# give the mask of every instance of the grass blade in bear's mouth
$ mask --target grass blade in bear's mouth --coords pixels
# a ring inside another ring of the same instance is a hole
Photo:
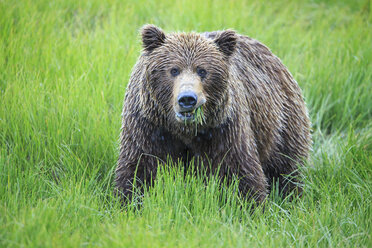
[[[204,111],[203,113],[203,108],[202,106],[198,106],[200,107],[194,109],[190,111],[178,112],[176,112],[176,117],[181,120],[185,122],[185,125],[190,122],[195,122],[197,126],[198,125],[203,125],[204,121],[205,123]]]

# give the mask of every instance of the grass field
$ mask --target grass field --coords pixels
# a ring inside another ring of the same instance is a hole
[[[148,1],[82,1],[78,0],[52,1],[0,1],[0,247],[260,247],[372,247],[372,1],[236,1]],[[251,214],[247,202],[241,202],[232,192],[234,187],[221,189],[216,179],[211,178],[207,184],[192,176],[184,178],[179,170],[163,170],[152,190],[146,193],[142,202],[135,202],[124,210],[112,194],[114,171],[118,154],[118,143],[122,103],[130,72],[140,52],[141,46],[138,31],[144,23],[154,23],[165,30],[202,31],[231,28],[264,42],[280,57],[299,83],[304,93],[312,119],[314,144],[310,165],[303,170],[305,184],[303,197],[292,202],[281,200],[275,192],[271,195],[264,213],[257,211]]]

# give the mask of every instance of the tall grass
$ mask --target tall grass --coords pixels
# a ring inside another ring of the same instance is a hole
[[[225,1],[97,1],[28,1],[0,1],[0,247],[40,247],[113,246],[161,247],[170,246],[189,247],[304,246],[371,247],[372,199],[372,96],[372,26],[371,1]],[[139,55],[140,47],[138,30],[144,23],[154,23],[166,30],[203,31],[231,28],[264,42],[282,59],[299,83],[307,101],[313,125],[314,147],[309,165],[303,171],[305,188],[303,197],[292,202],[282,200],[274,191],[270,197],[264,211],[251,212],[248,204],[235,196],[234,186],[228,187],[214,178],[204,181],[194,176],[183,177],[182,169],[162,167],[158,179],[142,199],[123,209],[117,199],[112,195],[114,170],[116,164],[122,102],[131,69]]]

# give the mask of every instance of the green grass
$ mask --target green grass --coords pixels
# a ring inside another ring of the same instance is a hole
[[[80,246],[119,247],[317,247],[372,247],[372,242],[372,45],[372,2],[368,0],[354,1],[241,1],[148,1],[71,1],[2,1],[0,3],[0,247],[76,247]],[[275,192],[271,195],[264,213],[257,211],[252,214],[248,203],[241,202],[234,194],[234,187],[220,187],[216,179],[212,178],[205,183],[196,177],[182,177],[182,171],[175,169],[163,169],[152,190],[146,192],[142,202],[135,201],[124,211],[112,193],[114,172],[118,151],[121,107],[130,72],[139,54],[140,46],[138,30],[144,23],[153,23],[167,30],[202,31],[231,28],[264,42],[282,59],[299,83],[307,101],[313,125],[314,146],[309,166],[304,169],[304,196],[292,202],[281,200]]]

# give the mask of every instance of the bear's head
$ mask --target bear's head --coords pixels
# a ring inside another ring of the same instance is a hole
[[[167,123],[170,128],[176,128],[184,130],[194,129],[198,125],[209,127],[213,127],[224,122],[227,117],[229,101],[229,59],[235,50],[237,39],[237,34],[231,30],[227,30],[216,33],[210,36],[194,33],[176,33],[166,34],[160,29],[153,25],[146,25],[142,28],[143,56],[146,68],[146,88],[153,102],[151,105],[159,108]],[[203,116],[197,116],[198,110]],[[202,119],[196,120],[201,117]]]

